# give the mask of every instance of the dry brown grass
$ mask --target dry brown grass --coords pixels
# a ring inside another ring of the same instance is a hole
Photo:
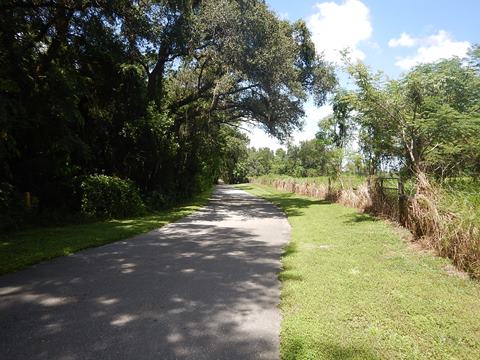
[[[273,180],[264,178],[252,179],[253,182],[271,186],[278,190],[281,190],[315,198],[327,200],[340,203],[346,206],[362,209],[369,208],[371,205],[370,193],[367,184],[361,184],[357,189],[347,188],[343,188],[342,183],[331,186],[321,183],[322,184],[303,182],[301,183],[297,182],[293,179],[277,179]]]
[[[409,202],[408,220],[407,226],[420,241],[436,251],[439,255],[450,258],[457,267],[467,272],[476,278],[480,278],[480,230],[477,224],[447,209],[442,208],[440,199],[441,195],[439,190],[430,185],[426,177],[422,174],[417,179],[417,194]]]

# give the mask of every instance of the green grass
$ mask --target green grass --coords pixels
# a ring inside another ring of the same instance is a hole
[[[480,182],[467,178],[462,179],[455,179],[450,181],[446,181],[442,186],[441,197],[443,207],[449,210],[459,214],[464,218],[477,225],[480,225]]]
[[[277,191],[270,187],[250,184],[238,187],[267,199],[283,208],[292,226],[292,239],[283,256],[281,307],[283,318],[281,333],[281,354],[284,359],[480,359],[480,283],[454,274],[449,261],[412,248],[402,237],[400,231],[387,223],[340,205]]]
[[[19,231],[0,236],[0,274],[15,271],[44,260],[67,255],[83,249],[102,245],[133,236],[165,225],[193,213],[205,204],[211,194],[211,190],[199,195],[190,202],[167,210],[129,219],[113,220],[84,224],[70,225],[58,227],[40,228]]]

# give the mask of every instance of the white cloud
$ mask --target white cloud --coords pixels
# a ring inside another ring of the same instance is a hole
[[[320,120],[333,113],[332,107],[330,105],[326,105],[319,107],[315,106],[313,102],[310,101],[306,103],[305,109],[304,126],[302,131],[294,133],[293,136],[294,143],[298,144],[301,140],[302,141],[313,139],[318,131],[318,123]]]
[[[273,150],[280,148],[285,148],[285,146],[281,145],[279,141],[272,137],[266,134],[263,130],[258,127],[249,126],[247,129],[248,130],[247,135],[250,140],[249,146],[257,148],[267,147]]]
[[[443,30],[441,30],[436,34],[421,38],[413,38],[404,32],[399,39],[393,39],[388,42],[390,47],[392,42],[397,46],[407,46],[399,43],[403,35],[405,35],[404,40],[408,37],[415,45],[419,46],[414,55],[400,58],[396,61],[396,65],[405,70],[407,70],[416,65],[423,63],[428,63],[443,59],[450,58],[454,56],[465,57],[471,45],[468,41],[455,41],[450,34]]]
[[[320,107],[314,105],[313,101],[308,101],[305,106],[305,114],[304,121],[305,121],[303,130],[295,132],[292,136],[293,143],[298,144],[302,141],[313,139],[318,131],[318,122],[325,117],[332,114],[333,111],[331,106],[327,105]],[[247,134],[250,140],[250,146],[257,148],[264,147],[268,147],[273,150],[280,148],[286,149],[286,145],[281,145],[278,141],[265,133],[262,129],[255,127],[248,127],[249,132]]]
[[[312,39],[316,47],[319,52],[323,51],[326,59],[333,62],[339,63],[341,59],[340,51],[348,48],[351,58],[357,60],[363,60],[366,56],[358,47],[359,43],[366,41],[371,37],[373,31],[370,19],[370,12],[368,7],[358,0],[347,0],[340,4],[333,2],[329,2],[317,3],[315,6],[318,12],[309,17],[307,22],[312,34]]]
[[[418,39],[413,38],[408,34],[404,32],[402,32],[402,33],[398,39],[392,38],[388,43],[389,47],[401,47],[399,46],[406,47],[412,47],[416,45]]]
[[[379,51],[381,50],[381,46],[377,42],[373,41],[368,41],[367,44],[369,47],[375,50],[379,50]]]

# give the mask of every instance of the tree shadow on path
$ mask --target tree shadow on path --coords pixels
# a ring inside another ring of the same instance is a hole
[[[278,274],[280,270],[280,257],[287,238],[288,225],[276,207],[252,201],[240,206],[234,200],[227,206],[218,200],[217,211],[203,211],[164,228],[127,240],[80,252],[74,255],[38,265],[20,272],[0,277],[0,325],[2,332],[0,351],[4,359],[252,359],[273,359],[278,357],[278,334],[280,318],[276,308],[279,297]],[[260,231],[253,223],[263,221],[266,228]],[[269,242],[265,240],[265,232],[270,234]],[[245,227],[234,226],[245,221]]]

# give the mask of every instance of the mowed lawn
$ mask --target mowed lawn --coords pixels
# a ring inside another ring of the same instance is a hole
[[[249,184],[238,187],[267,199],[283,208],[292,226],[292,239],[283,256],[281,309],[283,316],[281,335],[281,354],[284,359],[480,359],[480,283],[453,272],[449,261],[414,248],[402,236],[402,231],[384,222],[340,205],[277,191],[269,187]]]
[[[128,219],[117,219],[81,224],[69,225],[54,227],[36,228],[0,235],[0,274],[15,271],[44,260],[71,254],[82,249],[98,246],[124,239],[161,227],[169,223],[180,219],[194,212],[206,203],[212,191],[210,190],[197,196],[189,202],[166,210]]]

